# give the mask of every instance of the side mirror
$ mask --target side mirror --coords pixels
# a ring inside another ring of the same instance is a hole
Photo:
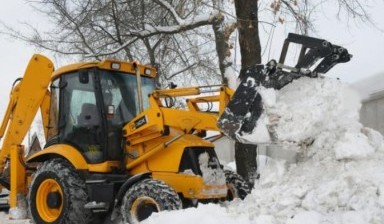
[[[79,73],[79,82],[83,84],[87,84],[89,81],[89,74],[87,70],[80,70]]]

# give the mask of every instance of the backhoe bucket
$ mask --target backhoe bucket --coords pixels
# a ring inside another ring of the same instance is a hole
[[[349,61],[352,57],[345,48],[332,44],[325,40],[294,34],[290,33],[285,41],[280,58],[279,64],[273,59],[265,65],[255,65],[241,70],[239,77],[241,82],[224,111],[218,120],[218,126],[223,133],[234,140],[239,140],[243,134],[251,134],[255,127],[259,118],[263,111],[262,99],[257,89],[262,86],[266,88],[273,88],[279,90],[294,80],[304,76],[314,78],[329,71],[332,67],[339,63],[344,63]],[[283,64],[287,54],[288,47],[290,43],[301,44],[302,48],[296,65],[292,67]],[[312,68],[318,61],[319,63],[313,68]]]

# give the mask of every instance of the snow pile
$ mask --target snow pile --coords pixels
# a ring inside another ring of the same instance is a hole
[[[266,89],[262,87],[258,87],[258,91],[262,97],[264,106],[264,111],[261,116],[253,133],[247,136],[243,136],[244,141],[255,143],[269,143],[271,140],[270,132],[273,131],[278,141],[302,142],[317,137],[320,133],[328,130],[337,128],[336,125],[351,128],[355,125],[358,130],[361,126],[358,122],[358,114],[360,107],[360,103],[356,94],[337,80],[328,78],[318,79],[313,79],[304,77],[294,81],[279,91],[272,89]],[[259,136],[255,133],[263,133],[266,129],[269,133]],[[353,120],[353,124],[347,124]]]
[[[362,127],[358,120],[358,112],[360,105],[358,97],[345,86],[337,80],[329,79],[318,79],[300,78],[279,91],[259,89],[265,103],[265,110],[257,127],[251,135],[247,136],[247,140],[265,143],[276,140],[283,148],[295,149],[299,156],[299,163],[290,165],[286,161],[269,159],[256,184],[251,194],[243,201],[238,200],[224,205],[201,205],[197,208],[171,212],[164,212],[151,216],[145,223],[211,223],[302,224],[349,224],[384,223],[384,156],[383,137],[377,132],[371,129]],[[263,136],[256,135],[264,132]]]
[[[226,180],[224,172],[222,169],[214,169],[209,166],[210,165],[210,158],[208,153],[206,152],[205,152],[199,155],[199,164],[203,179],[205,184],[210,185],[224,185],[226,182]],[[217,161],[214,161],[212,162],[214,166],[219,166],[219,162]]]

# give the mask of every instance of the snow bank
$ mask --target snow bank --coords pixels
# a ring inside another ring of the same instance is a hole
[[[327,78],[321,79],[300,78],[279,91],[260,88],[260,92],[265,103],[262,117],[253,133],[245,137],[245,141],[264,143],[276,142],[284,148],[288,148],[297,152],[299,160],[297,164],[289,164],[283,160],[269,159],[254,187],[252,193],[242,201],[238,200],[224,205],[201,205],[197,208],[171,212],[164,212],[152,216],[145,223],[241,223],[274,224],[284,223],[289,224],[348,224],[384,223],[384,161],[383,138],[380,133],[368,128],[364,128],[358,121],[358,115],[360,104],[358,96],[337,80]]]
[[[313,79],[304,77],[294,81],[279,91],[259,87],[258,91],[263,99],[264,109],[262,116],[253,132],[247,136],[243,136],[244,141],[248,141],[251,143],[270,143],[270,138],[263,135],[257,135],[255,133],[273,129],[277,141],[301,142],[314,138],[322,132],[327,130],[336,128],[335,125],[342,125],[343,127],[350,128],[355,125],[357,129],[362,126],[358,123],[358,114],[360,107],[359,96],[336,79],[325,78]],[[352,120],[354,124],[347,124]]]

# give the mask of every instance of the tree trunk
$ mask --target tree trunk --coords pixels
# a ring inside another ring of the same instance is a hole
[[[261,63],[261,48],[259,36],[258,23],[258,0],[235,0],[235,4],[237,20],[241,58],[241,67],[244,69],[252,65]],[[257,151],[257,146],[239,143],[235,143],[235,155],[237,171],[245,180],[247,180],[251,187],[253,187],[257,173],[257,165],[256,161]]]
[[[235,157],[237,172],[240,175],[246,180],[251,188],[253,188],[253,186],[257,177],[257,163],[256,159],[257,153],[257,145],[243,144],[239,142],[235,142]]]
[[[241,57],[241,63],[243,69],[251,65],[257,64],[261,64],[261,48],[259,36],[258,23],[258,9],[257,0],[235,0],[235,4],[237,20],[239,36],[239,40]]]
[[[223,19],[222,21],[218,21],[213,23],[212,26],[214,32],[216,47],[216,51],[218,56],[220,73],[221,73],[222,81],[223,84],[228,84],[226,74],[232,73],[232,70],[229,70],[232,63],[230,59],[231,54],[229,45],[229,39],[231,35],[236,29],[236,23],[229,24],[225,24]]]
[[[228,44],[225,42],[227,41],[225,38],[224,33],[222,29],[222,23],[218,23],[216,22],[212,24],[213,31],[214,31],[216,47],[217,54],[218,56],[220,73],[221,75],[222,83],[226,83],[225,76],[225,70],[228,65],[225,62],[227,47],[228,49]]]

